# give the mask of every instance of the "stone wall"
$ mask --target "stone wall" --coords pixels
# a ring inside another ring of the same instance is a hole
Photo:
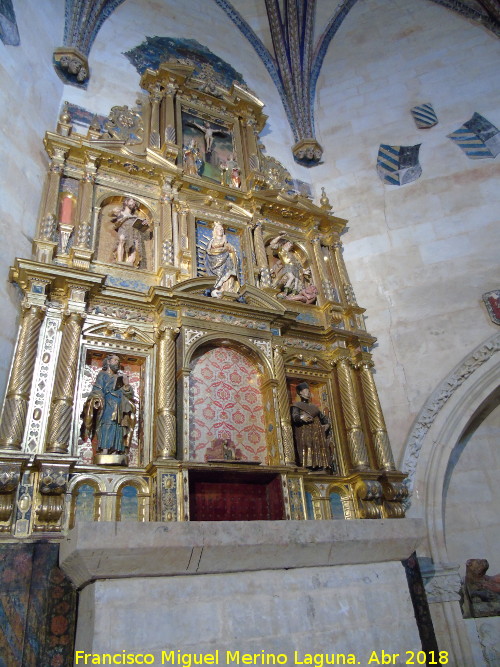
[[[499,197],[500,158],[471,160],[446,135],[457,129],[477,111],[500,128],[500,90],[494,84],[500,49],[500,41],[482,28],[431,2],[369,0],[355,4],[329,47],[317,86],[317,135],[324,148],[324,164],[312,170],[315,181],[326,186],[336,214],[349,219],[349,229],[344,238],[346,263],[360,304],[367,308],[367,329],[379,339],[374,352],[377,383],[397,464],[411,423],[434,387],[473,349],[496,331],[481,301],[481,294],[498,287]],[[421,178],[400,187],[383,184],[375,171],[379,144],[412,145],[420,143]],[[417,129],[409,108],[431,101],[440,122],[430,129]]]
[[[31,244],[36,228],[36,223],[48,161],[42,143],[46,129],[55,129],[62,96],[63,86],[52,67],[52,51],[63,41],[64,7],[63,2],[23,3],[15,4],[20,46],[6,46],[0,42],[0,87],[2,91],[2,104],[0,108],[0,124],[3,136],[0,146],[0,162],[2,166],[2,195],[0,199],[0,237],[2,241],[0,256],[0,301],[2,309],[2,325],[0,333],[0,394],[3,398],[17,333],[19,310],[19,293],[7,280],[9,267],[16,256],[31,257]]]
[[[477,420],[458,443],[452,455],[445,484],[445,522],[447,551],[450,561],[460,564],[461,575],[465,577],[465,564],[468,558],[485,558],[490,562],[489,576],[500,573],[500,547],[498,511],[500,504],[500,491],[498,487],[500,456],[498,445],[500,433],[500,406],[498,405],[481,419]]]

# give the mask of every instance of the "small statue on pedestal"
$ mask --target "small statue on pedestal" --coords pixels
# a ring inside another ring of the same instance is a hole
[[[120,373],[120,361],[118,355],[110,354],[104,359],[102,367],[97,376],[91,391],[85,402],[82,414],[83,421],[81,429],[81,437],[85,439],[97,436],[97,451],[96,462],[119,465],[127,465],[126,457],[136,422],[136,408],[134,400],[134,392],[128,381],[127,377]]]

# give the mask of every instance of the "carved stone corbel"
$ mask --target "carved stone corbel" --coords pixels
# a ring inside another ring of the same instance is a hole
[[[354,487],[356,501],[358,508],[358,517],[364,519],[375,519],[382,518],[382,510],[381,506],[382,500],[382,487],[379,481],[373,479],[369,479],[358,477],[355,482]]]
[[[47,460],[45,457],[38,459],[39,468],[38,485],[38,502],[35,513],[36,517],[33,529],[36,532],[60,532],[62,527],[62,518],[65,502],[65,495],[71,469],[78,460],[75,458],[66,460],[62,463],[51,459]]]
[[[17,488],[20,482],[23,467],[29,457],[10,458],[4,459],[0,464],[0,532],[9,532],[12,522],[12,517],[15,501]]]
[[[409,494],[408,488],[404,483],[405,475],[402,473],[390,473],[388,472],[380,478],[383,494],[383,504],[382,506],[383,516],[387,518],[404,518],[405,514],[405,504]]]

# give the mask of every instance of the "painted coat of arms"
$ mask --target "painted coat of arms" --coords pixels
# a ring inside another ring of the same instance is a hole
[[[466,121],[460,128],[447,136],[459,146],[470,159],[495,158],[500,152],[500,130],[497,128],[479,113],[475,112],[470,120]]]
[[[377,158],[377,171],[380,177],[383,182],[392,185],[403,185],[416,180],[420,177],[422,170],[419,161],[419,149],[421,144],[410,146],[394,146],[381,144]]]
[[[483,300],[485,304],[491,319],[495,324],[500,324],[500,288],[486,293],[482,295]]]

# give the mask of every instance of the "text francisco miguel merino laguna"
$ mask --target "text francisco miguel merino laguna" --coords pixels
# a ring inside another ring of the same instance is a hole
[[[118,653],[89,653],[79,650],[75,652],[75,665],[125,665],[129,664],[154,665],[160,664],[181,665],[185,667],[190,667],[194,665],[217,665],[221,664],[252,665],[313,665],[320,667],[327,665],[359,664],[354,654],[313,654],[294,652],[293,662],[287,655],[269,653],[263,650],[257,653],[244,653],[238,650],[232,651],[228,650],[220,652],[217,648],[213,653],[184,653],[179,650],[162,651],[160,656],[151,654],[131,653],[124,650]],[[218,662],[220,657],[223,662]],[[159,658],[158,663],[155,658]]]

